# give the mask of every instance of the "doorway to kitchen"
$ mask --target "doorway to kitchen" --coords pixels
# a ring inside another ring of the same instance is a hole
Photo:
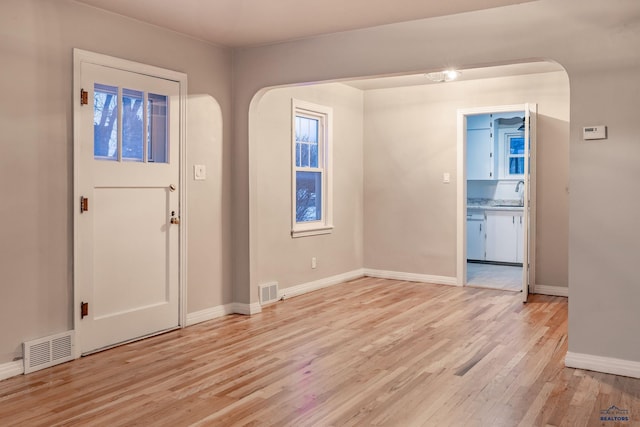
[[[522,299],[526,301],[531,281],[532,248],[532,203],[535,142],[535,106],[523,105],[458,110],[458,236],[458,281],[460,285],[484,287],[522,292]]]

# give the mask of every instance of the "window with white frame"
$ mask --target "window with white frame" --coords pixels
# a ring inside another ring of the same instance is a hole
[[[298,237],[330,233],[332,228],[331,190],[331,140],[332,108],[313,104],[293,99],[292,104],[292,171],[292,237]]]
[[[508,177],[520,177],[524,175],[525,157],[525,141],[523,132],[517,133],[505,134],[505,161],[506,163],[504,168]]]

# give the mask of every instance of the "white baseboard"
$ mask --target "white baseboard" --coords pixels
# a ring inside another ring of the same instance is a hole
[[[233,304],[227,304],[210,308],[187,314],[186,322],[186,326],[190,326],[199,323],[217,318],[230,314],[234,313],[233,308]]]
[[[262,310],[262,308],[258,302],[249,304],[241,303],[231,303],[232,313],[246,315],[251,315],[260,313]]]
[[[565,367],[574,368],[600,372],[636,378],[640,378],[640,362],[607,357],[597,356],[579,353],[567,352],[565,359]]]
[[[23,360],[15,360],[17,361],[8,362],[0,365],[0,380],[2,380],[19,375],[24,374],[24,365]]]
[[[281,297],[289,298],[300,295],[320,289],[339,284],[344,282],[362,277],[365,275],[363,269],[359,269],[352,271],[306,283],[285,288],[279,290],[278,295],[279,300]]]
[[[370,269],[364,269],[364,273],[366,276],[379,278],[399,280],[415,282],[420,282],[436,284],[457,286],[457,281],[456,277],[440,276],[427,275],[423,274],[389,271]]]
[[[541,285],[534,285],[533,289],[533,293],[538,294],[550,295],[553,296],[568,297],[568,287],[553,286]]]
[[[230,314],[254,315],[261,312],[261,307],[259,303],[246,304],[236,302],[214,307],[187,314],[186,326],[191,326],[206,321],[221,317]]]

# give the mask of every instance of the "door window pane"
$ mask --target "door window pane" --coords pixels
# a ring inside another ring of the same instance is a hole
[[[168,163],[168,125],[169,121],[167,105],[168,105],[168,100],[167,96],[150,93],[148,95],[148,120],[147,129],[148,161],[158,163]]]
[[[94,158],[101,160],[118,160],[118,88],[96,83],[94,86]]]
[[[143,102],[144,96],[143,92],[129,89],[122,89],[122,158],[126,160],[143,161]]]
[[[296,174],[296,222],[320,221],[322,217],[322,204],[321,188],[322,176],[321,172],[302,172],[298,171]]]

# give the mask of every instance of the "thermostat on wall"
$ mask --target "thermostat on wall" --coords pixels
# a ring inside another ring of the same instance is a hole
[[[597,126],[583,127],[583,140],[592,140],[607,139],[607,127],[603,125]]]

